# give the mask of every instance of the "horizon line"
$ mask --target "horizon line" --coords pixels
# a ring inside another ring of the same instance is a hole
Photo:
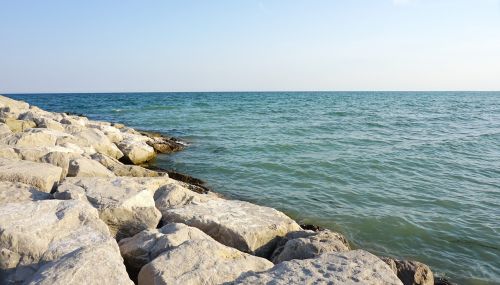
[[[39,95],[62,94],[116,94],[139,93],[329,93],[327,92],[336,93],[373,93],[377,92],[392,93],[426,93],[433,92],[437,93],[452,92],[460,92],[464,93],[469,92],[483,93],[490,92],[500,92],[500,90],[294,90],[275,90],[273,91],[103,91],[63,92],[8,92],[4,93],[0,92],[0,95]]]

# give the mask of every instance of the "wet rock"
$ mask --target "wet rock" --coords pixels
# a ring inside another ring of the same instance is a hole
[[[276,265],[270,270],[260,273],[248,273],[243,275],[231,284],[273,284],[277,285],[300,284],[375,284],[383,285],[390,284],[402,284],[401,282],[391,269],[381,260],[377,257],[363,250],[357,250],[345,252],[327,253],[311,259],[286,261]]]
[[[265,259],[253,256],[223,245],[208,237],[205,239],[198,239],[188,240],[173,248],[163,253],[142,268],[139,274],[138,285],[155,284],[220,284],[234,280],[243,273],[250,271],[258,272],[266,270],[272,267],[272,263]]]
[[[434,279],[433,274],[430,268],[426,265],[422,263],[415,261],[403,260],[399,260],[387,257],[381,257],[382,260],[387,263],[392,270],[397,274],[398,278],[402,281],[404,285],[434,285]]]
[[[195,193],[183,187],[175,186],[166,187],[162,188],[161,195],[156,196],[156,204],[162,213],[162,219],[164,223],[176,222],[183,223],[200,229],[221,243],[239,250],[260,256],[269,257],[274,249],[279,239],[290,232],[300,230],[299,225],[284,214],[274,209],[260,206],[246,202],[233,200],[227,200],[219,198],[214,195],[200,194]]]
[[[304,259],[313,258],[325,253],[348,251],[350,250],[349,245],[344,236],[338,233],[326,230],[316,232],[308,231],[302,231],[290,233],[280,241],[271,258],[274,263],[278,263],[295,259]]]
[[[94,177],[82,177],[80,178],[67,178],[58,188],[55,197],[59,199],[72,198],[87,200],[93,206],[98,209],[100,218],[107,224],[113,236],[119,240],[123,238],[132,236],[143,230],[156,228],[161,217],[160,213],[155,207],[155,203],[153,197],[155,191],[170,180],[169,178],[143,178],[121,177],[108,178]]]
[[[48,193],[40,191],[39,189],[30,185],[25,184],[17,182],[1,181],[0,184],[0,205],[8,203],[16,203],[30,201],[46,200],[51,198],[51,195]]]
[[[109,247],[110,251],[114,251],[114,256],[108,255],[102,255],[103,260],[121,260],[116,242],[112,239],[106,226],[98,217],[97,211],[88,204],[77,201],[46,200],[42,201],[5,204],[0,206],[0,252],[2,262],[0,262],[0,278],[7,284],[22,284],[35,277],[40,283],[51,276],[43,274],[47,270],[43,267],[53,261],[69,264],[62,260],[73,252],[88,246],[93,250],[101,245]],[[123,265],[114,267],[118,271],[114,274],[127,275]],[[64,273],[60,271],[61,279]],[[92,279],[92,274],[87,277]],[[81,262],[78,266],[84,266]]]
[[[67,176],[70,177],[115,177],[114,173],[109,170],[98,162],[97,161],[81,157],[76,159],[72,159],[69,163],[68,172]]]
[[[59,167],[45,163],[38,163],[20,160],[12,160],[0,158],[0,181],[19,182],[34,186],[45,192],[50,192],[55,186],[61,177],[62,169]]]

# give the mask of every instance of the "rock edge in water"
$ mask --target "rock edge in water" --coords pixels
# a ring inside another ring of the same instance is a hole
[[[316,282],[330,282],[374,284],[434,284],[433,275],[429,268],[422,263],[384,258],[380,259],[364,251],[352,251],[346,239],[341,234],[310,225],[299,226],[295,221],[275,209],[241,201],[225,199],[208,189],[201,180],[173,171],[167,171],[151,166],[147,169],[141,166],[155,158],[158,153],[168,153],[182,150],[188,145],[178,139],[151,132],[137,131],[122,124],[90,120],[82,115],[48,112],[27,103],[0,96],[0,247],[0,284],[66,284],[70,282],[81,284],[134,284],[159,284],[177,282],[192,284],[250,284],[272,281],[278,284],[297,284]]]

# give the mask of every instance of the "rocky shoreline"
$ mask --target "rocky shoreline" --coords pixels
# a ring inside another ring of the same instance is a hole
[[[179,140],[152,133],[140,132],[120,124],[90,120],[83,116],[49,112],[23,102],[0,96],[0,218],[0,284],[272,284],[437,284],[429,267],[419,262],[379,257],[361,249],[353,250],[341,234],[315,227],[302,226],[278,210],[242,201],[226,199],[208,189],[199,181],[183,174],[141,167],[158,154],[182,150],[186,145]]]

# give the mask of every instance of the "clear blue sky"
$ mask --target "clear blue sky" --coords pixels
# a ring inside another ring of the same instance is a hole
[[[170,91],[305,90],[500,90],[500,0],[293,0],[253,1],[249,0],[205,1],[126,1],[90,0],[80,1],[0,0],[0,93],[27,92]]]

